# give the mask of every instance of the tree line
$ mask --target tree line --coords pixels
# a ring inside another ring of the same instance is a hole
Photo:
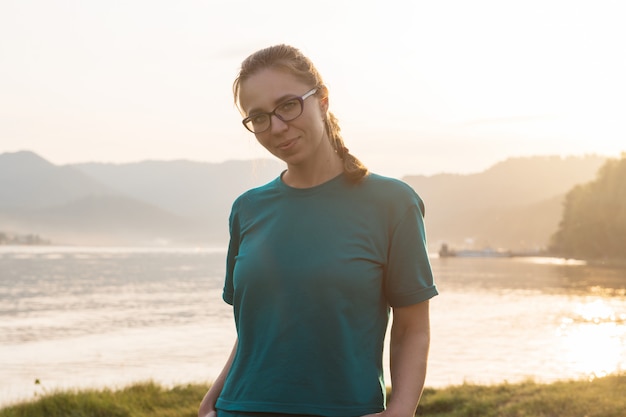
[[[550,242],[550,252],[563,257],[570,258],[594,260],[603,259],[626,260],[626,152],[618,159],[609,159],[599,170],[595,179],[589,183],[578,185],[568,192],[564,200],[563,214],[558,229],[553,235]]]
[[[34,234],[13,234],[0,231],[0,245],[46,245],[51,244],[50,240],[42,238],[38,235]]]

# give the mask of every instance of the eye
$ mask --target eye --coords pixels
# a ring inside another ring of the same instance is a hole
[[[293,99],[283,103],[278,107],[277,111],[281,113],[288,113],[295,110],[299,108],[299,102],[297,99]]]
[[[259,114],[257,115],[251,116],[249,119],[253,124],[258,125],[265,123],[267,121],[268,115],[266,114]]]

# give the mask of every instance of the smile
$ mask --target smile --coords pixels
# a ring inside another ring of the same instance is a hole
[[[294,144],[297,142],[297,138],[294,138],[281,143],[277,145],[277,148],[281,150],[287,150],[294,146]]]

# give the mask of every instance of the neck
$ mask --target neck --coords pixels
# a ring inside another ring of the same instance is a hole
[[[283,182],[288,185],[295,188],[310,188],[321,184],[330,180],[343,172],[343,162],[331,147],[331,151],[327,153],[324,158],[318,158],[308,163],[296,164],[288,164],[288,168],[282,177]]]

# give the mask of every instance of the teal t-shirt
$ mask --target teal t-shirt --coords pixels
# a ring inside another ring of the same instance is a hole
[[[427,253],[423,217],[423,202],[410,186],[398,180],[371,174],[358,184],[352,184],[342,175],[316,187],[299,190],[285,185],[280,178],[243,194],[234,202],[230,218],[230,239],[223,299],[233,307],[238,337],[238,347],[235,358],[216,406],[217,410],[321,415],[333,417],[354,416],[383,411],[385,398],[385,383],[383,379],[382,354],[390,308],[412,305],[429,299],[437,294]]]

